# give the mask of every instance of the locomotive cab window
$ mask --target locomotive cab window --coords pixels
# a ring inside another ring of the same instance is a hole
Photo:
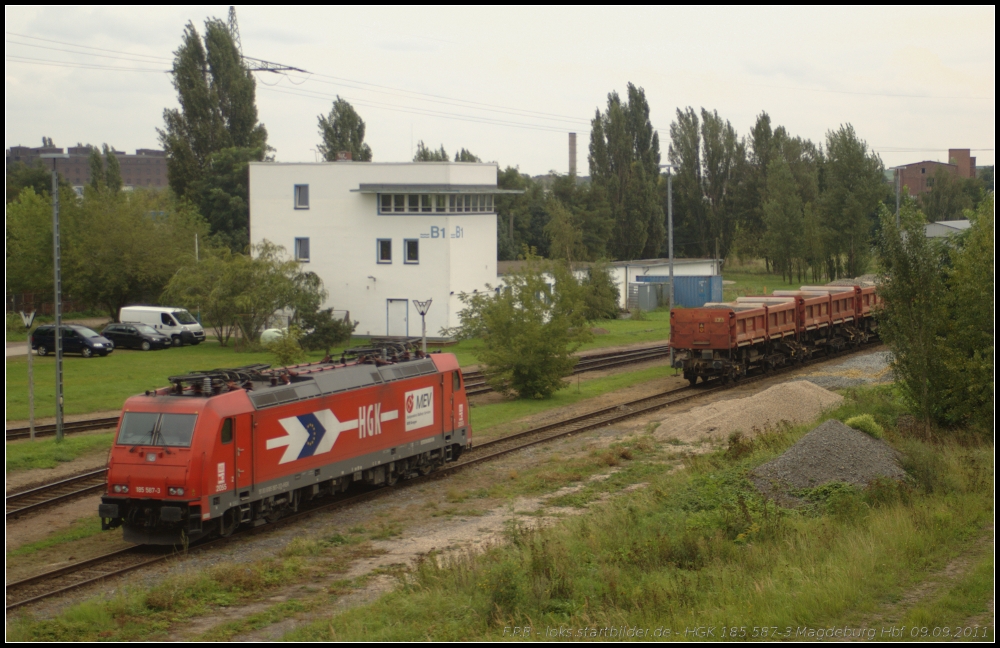
[[[461,372],[456,370],[453,374],[453,391],[459,391],[461,388]]]
[[[223,423],[220,436],[221,436],[221,443],[226,444],[231,443],[233,438],[233,418],[227,418]]]
[[[127,412],[123,417],[118,440],[119,445],[163,446],[178,447],[189,447],[191,443],[197,414],[169,414],[134,412]]]

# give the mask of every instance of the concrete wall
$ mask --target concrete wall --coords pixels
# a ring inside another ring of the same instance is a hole
[[[420,318],[411,300],[434,299],[427,317],[428,336],[437,337],[441,329],[458,325],[459,293],[480,290],[496,282],[496,212],[452,214],[379,215],[376,194],[357,193],[360,184],[463,185],[496,186],[496,164],[326,162],[322,163],[254,163],[250,165],[250,236],[254,245],[266,239],[294,253],[295,237],[310,238],[310,260],[302,265],[319,276],[329,294],[325,307],[350,310],[351,318],[358,321],[357,335],[387,335],[389,300],[408,300],[408,335],[420,335]],[[419,264],[404,264],[404,238],[419,241]],[[378,264],[376,240],[392,239],[392,263]],[[309,184],[309,209],[294,208],[294,185]]]

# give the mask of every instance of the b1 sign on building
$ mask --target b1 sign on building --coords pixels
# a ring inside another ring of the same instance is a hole
[[[433,399],[434,395],[434,386],[407,392],[405,393],[405,431],[410,431],[432,425],[434,421]]]

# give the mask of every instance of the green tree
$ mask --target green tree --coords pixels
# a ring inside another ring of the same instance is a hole
[[[728,255],[737,221],[732,209],[735,174],[745,153],[733,127],[728,120],[724,121],[716,111],[709,112],[703,108],[701,112],[702,155],[703,165],[703,197],[710,235],[718,245],[719,254],[723,259]]]
[[[583,244],[583,233],[574,221],[574,215],[556,198],[551,198],[547,204],[547,211],[549,215],[549,220],[544,229],[550,241],[550,258],[570,261],[579,260],[586,255],[586,249]]]
[[[234,251],[245,252],[249,241],[248,223],[249,201],[248,171],[250,162],[259,161],[261,150],[242,147],[231,147],[212,153],[209,157],[210,172],[191,183],[192,195],[196,196],[200,210],[204,215],[216,240]]]
[[[616,319],[620,311],[620,292],[610,272],[610,264],[605,260],[599,260],[589,267],[587,277],[582,281],[585,303],[585,315],[587,320],[591,321],[603,319]]]
[[[119,160],[116,155],[114,149],[106,144],[103,147],[105,166],[104,181],[105,185],[109,191],[114,192],[120,191],[123,185]]]
[[[20,190],[14,200],[7,205],[6,220],[7,255],[6,260],[6,285],[8,294],[31,293],[52,294],[53,284],[52,202],[48,194],[37,193],[30,185]],[[51,173],[48,177],[51,187]]]
[[[774,270],[779,272],[791,282],[796,260],[802,258],[803,220],[803,205],[789,165],[784,158],[778,157],[770,163],[767,176],[767,200],[764,205],[764,222],[766,226],[765,243],[767,252],[774,265]]]
[[[90,304],[103,307],[110,316],[116,319],[120,308],[130,303],[155,300],[179,268],[194,261],[195,235],[206,236],[207,229],[202,218],[189,206],[173,202],[170,196],[157,192],[127,192],[93,191],[88,189],[82,201],[62,201],[64,265],[63,275],[68,292]]]
[[[465,162],[478,163],[483,161],[480,158],[472,153],[468,150],[464,148],[455,153],[454,160],[456,162]]]
[[[493,389],[504,394],[516,394],[522,398],[546,398],[566,385],[562,379],[571,373],[577,359],[571,354],[591,336],[586,324],[583,292],[565,264],[543,264],[540,259],[529,255],[528,263],[520,271],[506,276],[504,285],[495,294],[492,290],[461,296],[464,307],[460,314],[461,336],[482,338],[483,346],[478,355],[488,382]]]
[[[949,171],[944,166],[938,166],[931,180],[931,189],[920,197],[920,204],[921,210],[930,222],[961,219],[963,211],[973,207],[973,199],[963,190],[965,182],[954,173]]]
[[[939,421],[952,426],[967,425],[992,435],[994,416],[993,402],[995,393],[994,370],[995,343],[994,338],[995,319],[994,315],[995,257],[994,199],[991,194],[969,216],[972,227],[955,237],[949,249],[950,260],[948,276],[947,308],[950,315],[945,332],[938,338],[943,348],[941,354],[944,371],[942,383],[942,414]]]
[[[449,161],[449,157],[442,144],[439,150],[435,150],[429,149],[421,139],[418,143],[417,150],[413,159],[414,162],[445,162]]]
[[[90,186],[93,190],[98,191],[104,187],[106,183],[104,165],[104,160],[99,149],[95,146],[91,146],[88,160],[90,176]]]
[[[352,323],[347,317],[343,318],[334,317],[332,308],[302,314],[302,325],[307,332],[301,341],[304,348],[312,350],[323,350],[329,356],[334,347],[350,342],[352,335],[358,324],[357,320]]]
[[[895,216],[883,206],[881,213],[881,236],[879,242],[880,279],[879,294],[884,303],[878,314],[880,335],[893,352],[893,369],[898,384],[929,433],[931,424],[936,417],[936,396],[944,372],[937,336],[943,330],[947,318],[946,289],[942,262],[946,253],[938,239],[929,239],[924,235],[923,218],[908,199],[900,210],[900,229],[895,226]]]
[[[280,311],[290,312],[293,323],[298,312],[309,312],[327,296],[316,274],[302,272],[300,264],[288,257],[284,248],[265,240],[252,247],[252,255],[234,255],[229,270],[224,276],[228,292],[233,295],[236,308],[238,312],[237,321],[243,341],[256,341],[272,317]]]
[[[355,161],[372,161],[372,150],[364,141],[366,126],[351,104],[338,96],[332,106],[329,115],[318,115],[319,129],[322,141],[317,148],[327,161],[336,160],[339,152],[351,152],[351,159]]]
[[[21,162],[16,162],[8,166],[6,170],[6,204],[9,205],[17,199],[22,190],[30,187],[37,196],[49,196],[51,192],[52,180],[52,172],[44,166],[45,165],[39,160],[31,166]],[[61,174],[59,181],[61,185],[69,186]]]
[[[504,260],[512,260],[517,258],[517,251],[525,247],[532,248],[543,257],[549,253],[549,238],[544,231],[549,219],[549,214],[546,208],[547,198],[542,185],[513,167],[508,166],[504,171],[498,170],[497,186],[501,189],[512,189],[524,191],[519,194],[503,194],[496,196],[495,203],[498,216],[498,228],[507,228],[509,242],[508,253],[514,253]],[[513,236],[509,235],[512,229]]]
[[[225,23],[215,18],[205,22],[204,43],[191,22],[186,26],[181,45],[176,52],[172,72],[174,86],[177,91],[180,109],[164,109],[164,129],[157,129],[161,143],[167,153],[168,178],[171,189],[179,196],[196,204],[212,225],[212,232],[222,234],[234,250],[243,250],[247,244],[249,213],[245,206],[218,218],[212,208],[223,202],[234,208],[241,204],[247,194],[248,176],[245,166],[236,162],[242,159],[261,161],[268,152],[266,128],[259,123],[255,101],[255,80],[243,62]],[[219,201],[217,192],[228,186],[235,197],[233,201]],[[210,177],[221,171],[223,176],[236,174],[238,188],[229,179],[218,183]],[[217,154],[234,147],[243,151],[222,154],[221,161]]]
[[[649,119],[649,107],[643,89],[628,83],[628,102],[623,102],[615,91],[609,94],[607,111],[602,114],[598,109],[592,123],[589,162],[593,184],[599,186],[610,207],[610,213],[613,224],[608,250],[613,257],[619,259],[631,259],[657,256],[665,234],[663,209],[658,197],[660,151],[658,134],[654,130]]]
[[[201,250],[199,262],[184,265],[171,277],[161,297],[161,303],[168,303],[180,305],[191,311],[197,310],[201,312],[204,323],[212,328],[221,347],[227,346],[237,327],[237,319],[239,312],[236,305],[236,295],[232,292],[230,283],[226,281],[227,273],[232,263],[232,254],[228,248]]]
[[[842,276],[855,277],[868,271],[873,232],[884,187],[884,166],[875,152],[870,153],[866,143],[858,137],[852,126],[848,124],[827,133],[826,155],[823,165],[823,179],[825,189],[820,199],[820,207],[827,238],[827,273],[832,280]]]
[[[706,215],[702,189],[702,174],[700,120],[693,108],[689,107],[683,110],[677,108],[676,117],[670,127],[671,142],[668,154],[670,162],[673,166],[673,189],[674,211],[675,245],[683,255],[709,257],[712,242],[715,238]]]

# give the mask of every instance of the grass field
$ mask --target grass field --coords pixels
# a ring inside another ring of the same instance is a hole
[[[762,499],[747,478],[748,471],[780,454],[809,428],[803,427],[735,443],[711,455],[685,457],[686,470],[646,473],[647,487],[552,527],[532,531],[513,525],[504,544],[481,555],[463,554],[442,564],[423,560],[395,591],[375,602],[317,621],[284,637],[296,641],[502,640],[514,627],[531,628],[531,638],[545,639],[544,628],[591,629],[609,628],[672,629],[671,638],[685,639],[684,628],[705,627],[735,627],[745,639],[803,638],[810,629],[877,626],[892,605],[905,600],[898,613],[909,625],[930,628],[956,627],[988,612],[992,586],[992,548],[978,552],[993,517],[993,446],[940,441],[932,443],[891,435],[910,477],[904,484],[878,483],[864,490],[847,487],[815,489],[810,506],[786,510]],[[949,587],[924,587],[958,555],[977,556],[971,568]],[[835,414],[839,419],[866,406],[856,401]],[[573,638],[615,638],[586,632]]]
[[[55,467],[58,463],[71,461],[79,456],[102,449],[110,448],[114,434],[110,432],[98,434],[67,435],[61,443],[57,443],[54,437],[41,438],[34,441],[22,441],[6,444],[5,460],[7,473],[18,471]]]
[[[207,342],[200,345],[146,352],[118,349],[106,357],[85,358],[69,354],[64,357],[64,414],[77,414],[120,409],[125,399],[149,389],[169,385],[167,377],[199,370],[273,362],[269,353],[235,353],[231,348],[223,348],[214,343]],[[6,420],[27,420],[28,414],[27,357],[7,357]],[[36,417],[54,416],[55,394],[55,357],[51,356],[33,358]],[[323,353],[314,353],[315,360],[321,358]]]
[[[553,638],[549,630],[571,632],[570,639],[619,639],[609,629],[650,632],[641,639],[692,639],[694,628],[713,628],[718,639],[814,639],[835,628],[868,631],[891,625],[917,629],[910,639],[940,639],[933,629],[956,629],[992,621],[993,559],[992,542],[994,449],[991,442],[909,439],[889,424],[902,410],[892,389],[854,390],[832,415],[840,420],[864,411],[886,426],[886,436],[901,454],[908,477],[902,484],[879,482],[862,491],[841,485],[814,489],[801,509],[784,509],[762,499],[747,478],[747,472],[781,453],[813,426],[769,432],[752,441],[736,440],[713,454],[680,454],[645,435],[597,449],[586,456],[542,465],[490,488],[493,497],[550,492],[567,484],[580,483],[584,489],[550,503],[556,506],[581,506],[610,495],[614,498],[550,526],[531,530],[513,516],[502,543],[479,553],[459,553],[444,561],[431,556],[410,568],[397,567],[398,586],[371,603],[340,605],[367,577],[312,589],[290,600],[271,598],[278,589],[344,571],[353,562],[374,554],[369,540],[399,535],[374,525],[298,538],[263,562],[221,562],[206,570],[169,576],[152,586],[135,586],[70,607],[45,618],[15,615],[8,622],[8,638],[15,641],[156,640],[204,615],[222,616],[217,626],[206,625],[204,638],[223,639],[310,613],[304,624],[283,638],[296,641],[503,640],[516,627],[533,639]],[[243,623],[218,610],[253,603]],[[594,481],[586,477],[616,467],[609,479]],[[84,536],[92,531],[83,525],[70,531]],[[640,481],[646,488],[628,489]]]

